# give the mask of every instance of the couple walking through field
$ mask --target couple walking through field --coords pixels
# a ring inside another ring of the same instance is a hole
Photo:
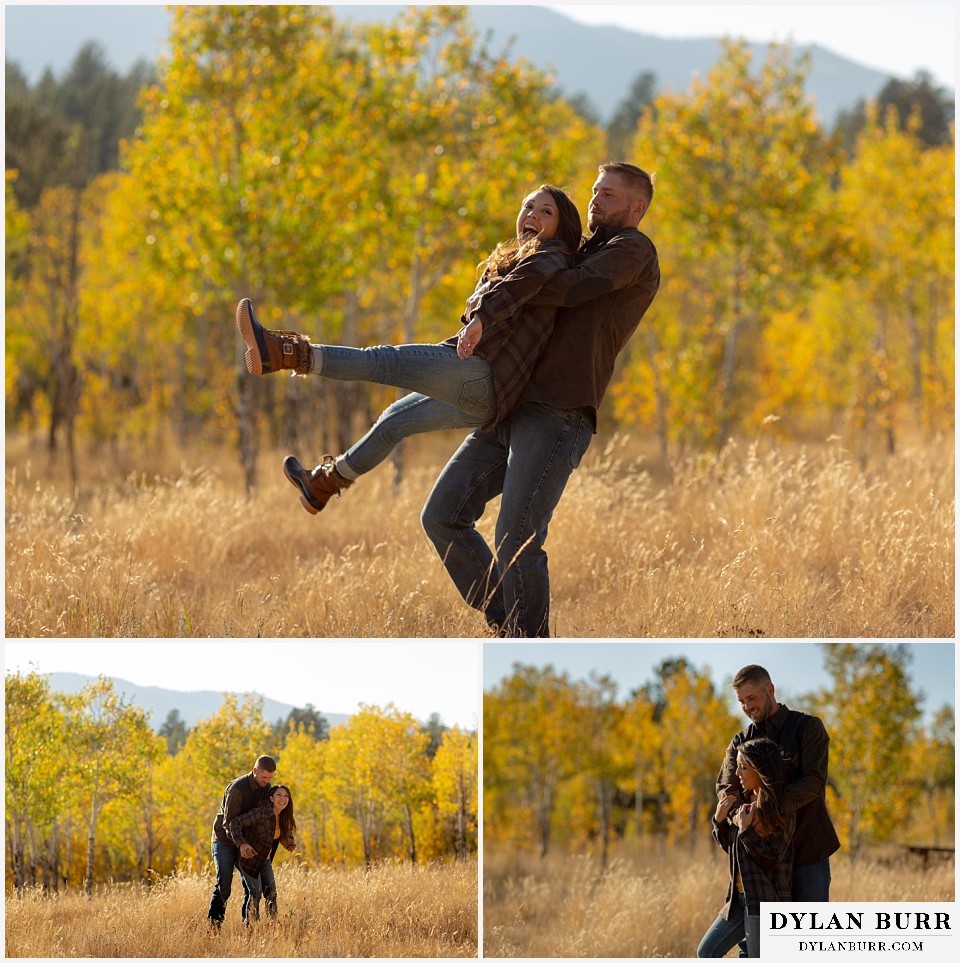
[[[386,408],[371,429],[346,451],[309,469],[291,454],[282,467],[307,511],[315,514],[381,462],[404,437],[437,429],[464,428],[471,431],[436,480],[421,515],[421,523],[463,600],[483,614],[490,634],[505,637],[534,637],[550,635],[550,585],[545,543],[548,526],[568,481],[597,431],[597,415],[619,355],[657,293],[661,276],[655,246],[638,228],[653,199],[653,176],[630,163],[602,164],[592,188],[585,238],[576,206],[564,191],[546,183],[523,199],[512,239],[499,243],[483,263],[478,285],[466,303],[458,334],[442,343],[360,348],[314,343],[302,332],[269,330],[258,323],[252,301],[244,297],[237,306],[236,322],[246,345],[245,360],[249,373],[259,375],[288,370],[296,374],[391,385],[411,392]],[[475,524],[495,497],[502,495],[492,548]]]
[[[721,958],[738,944],[741,956],[760,957],[760,902],[769,901],[828,902],[830,875],[829,857],[841,846],[826,807],[829,737],[821,719],[779,704],[769,672],[759,665],[747,665],[736,674],[732,683],[741,707],[751,722],[729,742],[716,784],[718,800],[712,821],[713,837],[728,855],[729,876],[725,903],[697,949],[698,958]]]
[[[242,919],[247,924],[260,918],[260,899],[265,900],[268,916],[276,916],[278,911],[276,882],[273,870],[273,859],[280,844],[293,853],[296,849],[296,825],[293,802],[289,787],[282,785],[270,786],[277,769],[275,760],[266,754],[257,758],[251,771],[231,781],[225,788],[212,830],[211,847],[216,879],[208,913],[208,922],[218,930],[224,921],[226,904],[231,894],[234,869],[239,871],[243,888]]]

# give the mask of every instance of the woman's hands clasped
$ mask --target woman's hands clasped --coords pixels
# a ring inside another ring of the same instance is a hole
[[[731,818],[738,830],[742,831],[752,824],[755,814],[755,803],[745,803],[739,807]],[[715,812],[715,818],[717,822],[723,822],[728,816],[733,808],[739,803],[739,798],[736,794],[728,793],[719,800]]]

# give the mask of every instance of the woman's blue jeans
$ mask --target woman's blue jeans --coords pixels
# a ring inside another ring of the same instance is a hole
[[[269,859],[262,867],[259,875],[255,877],[246,872],[238,862],[237,867],[244,883],[245,890],[242,911],[242,916],[245,923],[258,921],[260,917],[260,899],[265,898],[267,916],[277,916],[277,888],[272,863]]]
[[[493,420],[498,412],[492,374],[488,363],[477,355],[461,360],[452,346],[443,344],[408,344],[362,348],[330,345],[315,346],[314,353],[320,360],[313,373],[335,380],[364,381],[393,386],[413,392],[387,407],[367,434],[347,450],[343,456],[349,471],[358,476],[369,471],[385,459],[402,439],[414,434],[444,429],[474,428]]]
[[[728,920],[718,916],[702,939],[697,950],[697,958],[722,958],[731,949],[745,939],[746,943],[747,956],[757,959],[760,955],[760,917],[746,914],[745,895],[735,892]]]
[[[549,637],[550,592],[548,562],[544,547],[549,523],[568,480],[593,438],[592,423],[582,409],[566,410],[530,403],[520,405],[492,431],[473,431],[443,469],[420,516],[422,524],[464,601],[484,613],[488,624],[507,637]],[[502,494],[493,549],[475,527],[488,502]]]

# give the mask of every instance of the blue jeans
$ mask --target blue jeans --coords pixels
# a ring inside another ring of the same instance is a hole
[[[230,896],[234,869],[238,864],[239,852],[236,846],[214,839],[211,845],[211,849],[216,873],[216,880],[208,913],[208,919],[218,925],[222,923],[225,917],[226,904]],[[248,900],[247,884],[240,875],[244,890],[244,907]]]
[[[592,425],[582,410],[563,410],[539,404],[522,404],[492,431],[474,431],[468,436],[439,476],[422,512],[421,522],[460,594],[469,605],[483,612],[488,623],[508,637],[549,637],[549,574],[545,543],[549,523],[568,480],[592,440]],[[495,547],[492,551],[475,526],[489,501],[503,494],[495,531]]]
[[[267,916],[277,916],[277,888],[272,863],[269,859],[262,867],[258,876],[254,877],[247,873],[238,863],[238,868],[245,887],[245,895],[242,910],[242,916],[245,923],[259,920],[260,916],[259,908],[261,898],[265,899]]]
[[[477,355],[461,360],[452,346],[440,344],[409,344],[363,348],[328,345],[319,346],[319,363],[313,373],[335,380],[365,381],[407,389],[413,392],[389,406],[366,435],[346,451],[343,457],[350,472],[357,476],[369,471],[386,458],[402,438],[422,432],[454,428],[474,428],[493,420],[498,412],[493,379],[489,364]]]
[[[746,945],[746,956],[753,958],[760,957],[760,917],[746,914],[745,895],[735,892],[728,920],[718,916],[702,939],[697,950],[697,958],[723,958],[729,950],[745,941]]]
[[[796,902],[828,902],[831,877],[829,859],[825,859],[820,862],[801,866],[793,865],[792,899]]]

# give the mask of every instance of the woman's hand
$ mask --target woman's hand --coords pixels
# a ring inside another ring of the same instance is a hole
[[[457,354],[461,359],[465,359],[471,356],[482,335],[483,327],[482,323],[479,319],[475,317],[466,325],[462,327],[458,335],[457,348]]]
[[[736,804],[738,796],[728,793],[719,800],[715,813],[715,818],[717,822],[724,822],[732,807]]]
[[[741,807],[733,817],[733,820],[739,831],[743,831],[751,825],[754,819],[755,811],[755,804],[751,803],[747,803]]]
[[[257,854],[255,849],[249,843],[243,843],[239,848],[241,856],[247,859],[251,859],[255,858]]]

